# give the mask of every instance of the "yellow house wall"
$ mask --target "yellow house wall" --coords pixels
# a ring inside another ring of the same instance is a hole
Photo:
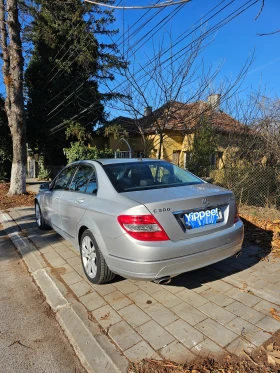
[[[173,152],[179,151],[179,164],[181,167],[185,167],[185,151],[192,151],[194,138],[194,134],[179,135],[177,131],[169,131],[164,134],[164,138],[161,158],[171,162],[173,161]],[[224,163],[238,150],[237,143],[238,145],[238,140],[231,136],[220,134],[218,138],[218,147],[217,151],[223,152],[223,157],[217,164],[218,168],[222,168]],[[99,149],[103,149],[106,145],[110,149],[115,150],[117,148],[122,151],[127,151],[128,149],[127,145],[123,142],[121,142],[117,145],[119,139],[114,139],[113,134],[108,137],[97,137],[91,141],[91,146],[95,146]],[[147,148],[146,157],[157,158],[159,149],[159,135],[155,134],[146,135],[146,142]],[[137,152],[144,150],[143,140],[140,134],[127,139],[133,151],[133,156],[137,156]]]

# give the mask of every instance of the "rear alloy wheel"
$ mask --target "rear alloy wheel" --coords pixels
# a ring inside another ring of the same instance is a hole
[[[35,216],[37,225],[39,229],[44,230],[48,228],[49,226],[46,224],[41,212],[41,209],[38,202],[36,202],[35,205]]]
[[[80,245],[80,249],[82,264],[85,273],[88,280],[93,283],[97,284],[101,284],[107,282],[108,282],[114,278],[115,274],[111,272],[107,265],[103,256],[99,249],[95,240],[90,230],[86,230],[83,234],[81,238]]]

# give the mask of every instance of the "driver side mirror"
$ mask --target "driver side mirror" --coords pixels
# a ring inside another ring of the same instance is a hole
[[[45,190],[49,190],[50,186],[50,183],[49,182],[45,182],[47,183],[40,184],[39,190],[41,191]]]

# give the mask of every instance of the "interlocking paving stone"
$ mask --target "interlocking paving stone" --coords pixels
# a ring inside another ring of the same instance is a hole
[[[210,287],[220,292],[225,293],[230,290],[234,288],[233,286],[229,284],[224,281],[220,280],[215,280],[217,281],[213,281],[208,284]]]
[[[116,292],[117,289],[111,284],[102,284],[100,285],[91,283],[91,285],[100,295],[104,296],[110,294],[114,292]]]
[[[47,259],[50,264],[54,267],[59,267],[64,264],[66,264],[65,260],[63,258],[59,257],[55,258],[49,258]]]
[[[156,303],[156,304],[150,306],[146,308],[145,307],[145,312],[162,326],[166,326],[178,319],[178,316],[176,315],[171,311],[160,303]]]
[[[247,321],[252,323],[256,323],[261,320],[264,316],[265,315],[237,301],[235,301],[226,307],[227,310],[233,313]]]
[[[67,252],[71,253],[72,257],[74,256],[72,255],[76,255],[70,250],[69,249],[69,248],[63,244],[64,245],[61,245],[57,247],[55,247],[55,251],[61,255],[62,256],[61,254],[63,253],[67,253]]]
[[[151,359],[162,360],[160,356],[144,341],[140,341],[140,342],[123,352],[130,361],[139,361],[143,359]]]
[[[132,304],[132,301],[126,296],[119,291],[118,290],[114,292],[104,296],[104,297],[109,304],[115,309],[118,310]]]
[[[252,294],[245,291],[241,291],[243,290],[241,289],[234,288],[229,291],[226,294],[231,297],[238,301],[239,301],[250,307],[253,307],[262,300],[258,297]]]
[[[53,250],[52,252],[44,252],[43,254],[44,256],[47,260],[60,258],[62,257]]]
[[[136,285],[132,282],[129,280],[128,279],[114,283],[114,286],[124,294],[128,294],[137,291],[138,289],[137,285]]]
[[[246,353],[250,353],[257,347],[251,343],[246,340],[242,337],[238,337],[237,339],[232,342],[227,346],[227,350],[231,353],[238,355],[244,355],[244,351],[248,352]]]
[[[88,281],[85,275],[83,268],[81,264],[77,265],[72,267],[71,268],[80,274],[84,279]]]
[[[176,296],[180,298],[193,306],[198,308],[202,305],[208,302],[208,299],[188,289],[186,289],[178,293],[176,293]]]
[[[200,285],[201,286],[194,288],[196,289],[192,289],[197,293],[200,294],[200,293],[205,291],[209,289],[210,289],[209,283],[207,283]]]
[[[224,347],[230,343],[235,339],[236,339],[238,335],[234,333],[230,330],[217,322],[209,318],[196,325],[196,328],[211,339],[212,340],[219,344],[220,346]]]
[[[280,272],[278,271],[272,274],[265,274],[265,280],[274,284],[278,284],[277,283],[279,280],[280,276]]]
[[[188,348],[190,349],[202,341],[204,337],[202,333],[187,323],[182,320],[178,320],[168,326],[165,328],[183,344]]]
[[[280,322],[272,317],[266,316],[264,318],[256,323],[256,325],[264,330],[265,330],[269,332],[273,333],[279,330],[280,330]]]
[[[81,265],[81,258],[78,256],[74,256],[76,257],[68,258],[66,260],[69,264],[69,265],[73,266],[77,265]]]
[[[89,311],[92,311],[106,305],[106,303],[104,299],[99,295],[95,292],[91,292],[91,293],[85,295],[79,298]]]
[[[215,304],[209,302],[199,307],[199,310],[203,313],[215,320],[224,325],[228,323],[230,321],[236,318],[236,315]]]
[[[134,331],[135,330],[124,321],[122,321],[110,327],[108,333],[109,335],[122,350],[126,350],[135,345],[139,342],[143,340],[142,339],[140,335]]]
[[[68,264],[64,263],[66,264],[60,265],[60,266],[56,268],[56,270],[60,275],[68,273],[73,272],[73,268]]]
[[[208,338],[204,338],[203,341],[198,344],[191,349],[191,351],[199,356],[204,357],[208,357],[220,355],[224,355],[225,354],[225,350],[209,339]]]
[[[123,321],[116,311],[115,311],[108,305],[104,306],[93,311],[92,310],[92,314],[102,327],[105,329],[109,328],[110,326],[115,324],[121,321]]]
[[[67,259],[75,257],[76,259],[76,255],[70,250],[67,249],[69,248],[64,248],[67,250],[63,251],[58,251],[56,250],[62,258]]]
[[[199,310],[184,302],[170,309],[174,312],[174,313],[184,320],[188,322],[189,324],[194,325],[198,323],[207,318],[207,316],[201,312]]]
[[[168,290],[162,289],[159,291],[154,293],[153,296],[155,299],[167,307],[171,307],[176,306],[176,305],[181,303],[183,301],[175,295],[171,293]]]
[[[40,252],[44,255],[48,254],[52,254],[56,256],[58,256],[58,255],[54,249],[50,246],[45,246],[45,247],[40,249]]]
[[[161,285],[152,282],[140,281],[136,285],[147,293],[151,295],[152,295],[156,292],[161,290],[162,289]]]
[[[151,320],[151,321],[136,328],[138,332],[145,340],[149,342],[151,346],[157,350],[167,345],[176,339],[158,324],[155,321]]]
[[[189,363],[197,357],[189,350],[179,342],[177,341],[173,341],[173,342],[164,347],[160,350],[161,355],[166,359],[169,360],[174,361],[180,364],[183,364],[187,362]]]
[[[122,316],[132,327],[136,327],[146,323],[147,322],[151,320],[151,317],[149,316],[144,312],[136,305],[135,304],[131,304],[131,305],[121,309],[118,311]]]
[[[173,294],[175,294],[185,289],[185,286],[177,286],[173,284],[173,280],[172,279],[171,283],[170,283],[166,285],[160,285],[161,288],[168,291]]]
[[[272,308],[276,310],[276,312],[280,314],[280,305],[277,305],[273,303],[269,302],[265,300],[261,300],[258,304],[256,304],[253,308],[258,311],[261,312],[266,315],[271,316],[271,310]]]
[[[127,295],[131,300],[141,308],[144,309],[150,305],[156,303],[156,300],[149,294],[140,289],[136,291]]]
[[[242,336],[247,340],[257,346],[259,346],[271,337],[271,335],[270,334],[265,332],[261,329],[244,320],[239,317],[238,317],[227,324],[227,327],[236,333]]]
[[[69,285],[73,284],[82,280],[82,278],[77,272],[73,271],[65,274],[62,274],[61,276],[65,282]]]
[[[278,295],[280,294],[280,289],[278,285],[277,284],[273,284],[266,281],[262,279],[260,279],[254,283],[254,287],[262,288],[271,293],[274,293]]]
[[[70,287],[75,294],[79,297],[90,293],[93,292],[93,288],[84,280],[81,281],[74,284],[71,284]]]
[[[205,291],[199,294],[202,296],[206,297],[206,298],[214,303],[218,304],[220,306],[224,307],[235,301],[233,299],[220,292],[216,290],[211,288],[211,289]]]

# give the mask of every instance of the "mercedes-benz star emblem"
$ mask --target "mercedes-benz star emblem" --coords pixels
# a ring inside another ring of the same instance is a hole
[[[207,206],[209,203],[209,199],[207,198],[203,198],[202,203],[203,205]]]

